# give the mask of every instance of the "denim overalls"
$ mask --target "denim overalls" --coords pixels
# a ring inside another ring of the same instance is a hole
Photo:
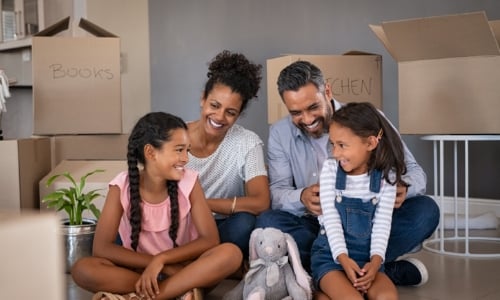
[[[382,176],[381,171],[377,170],[371,171],[370,178],[370,190],[374,195],[372,199],[367,199],[351,198],[342,195],[342,191],[346,188],[347,173],[338,165],[335,190],[336,188],[335,206],[340,216],[344,233],[344,237],[350,258],[357,262],[361,268],[370,260],[371,237],[374,214],[379,200],[378,195],[380,191]],[[317,288],[319,285],[319,281],[326,273],[336,270],[343,270],[342,266],[334,261],[330,249],[325,229],[321,227],[320,232],[313,244],[311,251],[311,264],[313,279]],[[383,270],[383,264],[380,269]]]

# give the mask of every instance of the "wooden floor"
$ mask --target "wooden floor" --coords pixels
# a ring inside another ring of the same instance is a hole
[[[438,254],[425,249],[409,256],[420,259],[427,267],[429,274],[429,281],[421,287],[398,287],[400,299],[405,300],[439,300],[443,299],[462,300],[500,300],[500,258],[472,258],[450,255]],[[67,290],[68,300],[88,300],[92,299],[92,294],[79,288],[72,281],[67,275]],[[472,242],[470,248],[471,253],[500,253],[500,242]],[[237,281],[226,280],[206,296],[206,300],[214,300],[221,299],[225,291],[235,285]],[[464,242],[445,242],[445,249],[463,252]],[[500,230],[493,230],[471,231],[471,235],[481,234],[481,236],[500,237]]]

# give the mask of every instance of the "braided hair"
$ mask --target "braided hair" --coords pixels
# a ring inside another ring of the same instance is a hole
[[[130,198],[130,223],[132,228],[131,233],[131,246],[136,252],[139,240],[139,235],[141,231],[142,211],[140,204],[141,200],[139,189],[140,179],[139,164],[145,166],[145,161],[144,148],[148,144],[159,150],[165,142],[169,141],[173,130],[181,128],[187,130],[187,127],[184,121],[178,117],[164,112],[151,112],[142,117],[135,125],[129,137],[127,153],[128,173],[130,186],[129,190]],[[175,248],[177,245],[176,241],[179,222],[178,187],[177,181],[171,180],[167,180],[166,185],[170,199],[170,211],[171,225],[169,229],[169,235],[172,240]]]
[[[262,77],[261,72],[263,65],[251,63],[242,53],[233,53],[227,50],[225,50],[216,55],[216,57],[209,63],[209,71],[207,74],[208,79],[205,85],[203,97],[206,98],[216,84],[222,84],[231,88],[232,91],[238,93],[242,99],[242,103],[240,113],[242,113],[246,107],[249,100],[257,96]]]

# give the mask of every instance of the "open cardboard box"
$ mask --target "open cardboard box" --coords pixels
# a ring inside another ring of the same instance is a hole
[[[325,81],[332,86],[333,96],[336,100],[343,102],[370,102],[380,109],[382,108],[382,59],[380,55],[355,51],[351,51],[341,55],[315,55],[293,54],[267,60],[267,71],[268,123],[271,124],[289,114],[278,92],[277,85],[277,81],[279,74],[285,67],[294,62],[300,60],[305,60],[312,63],[322,70]]]
[[[500,21],[489,22],[484,12],[462,14],[384,22],[380,25],[369,25],[394,59],[398,62],[399,76],[399,131],[404,134],[500,134],[500,119],[498,115],[500,104],[500,52],[498,43],[500,35]]]
[[[79,26],[95,36],[73,37],[60,37],[55,35],[67,29],[70,23],[68,17],[38,33],[32,39],[33,81],[33,94],[34,134],[39,135],[74,134],[107,134],[122,133],[120,57],[120,39],[111,33],[84,19],[80,19]]]

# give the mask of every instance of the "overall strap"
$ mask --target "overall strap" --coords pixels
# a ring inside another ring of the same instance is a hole
[[[371,171],[370,180],[370,191],[374,193],[379,193],[380,191],[382,179],[382,171],[378,170],[379,169],[375,169]]]
[[[382,177],[382,173],[379,169],[375,169],[371,171],[370,178],[370,191],[374,193],[378,193],[380,192]],[[338,165],[337,171],[336,184],[335,186],[336,190],[345,190],[346,186],[346,179],[347,175],[340,165]]]
[[[345,190],[346,188],[346,181],[347,175],[346,173],[338,163],[336,178],[335,190]]]

